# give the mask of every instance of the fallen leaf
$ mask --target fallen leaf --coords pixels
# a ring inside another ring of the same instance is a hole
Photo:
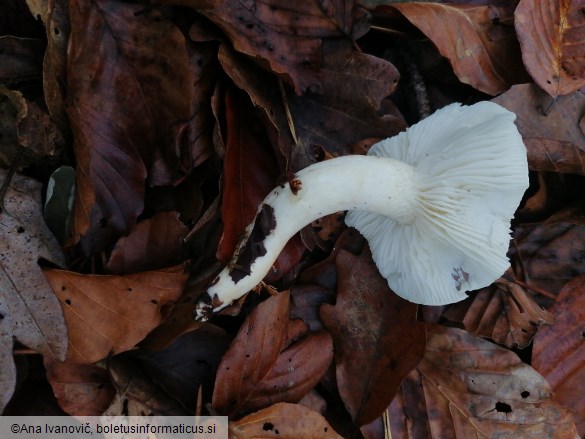
[[[512,20],[513,9],[509,6],[503,7],[411,2],[379,6],[373,12],[375,25],[385,27],[392,27],[396,22],[400,23],[396,10],[435,44],[441,55],[447,58],[460,81],[490,95],[496,95],[505,91],[514,83],[528,82],[528,76],[520,60],[520,51],[514,29],[508,22]]]
[[[555,324],[541,329],[536,336],[532,352],[532,367],[545,377],[553,389],[556,399],[572,411],[578,431],[581,436],[585,436],[585,329],[583,325],[585,321],[585,276],[581,275],[568,282],[559,293],[558,300],[549,310],[556,316]]]
[[[66,266],[65,258],[58,243],[42,219],[41,184],[32,179],[17,174],[13,176],[4,198],[0,213],[0,306],[0,384],[0,413],[12,395],[16,379],[12,353],[14,339],[44,355],[64,359],[67,346],[67,330],[61,308],[55,295],[37,263],[39,259],[44,259],[58,265]],[[0,168],[0,181],[6,182],[7,172]]]
[[[428,334],[425,357],[403,382],[400,391],[388,409],[392,437],[416,438],[425,437],[436,439],[450,437],[473,438],[516,437],[520,438],[573,439],[578,436],[569,412],[552,399],[552,392],[546,380],[533,369],[521,361],[515,353],[457,329],[434,326],[428,328]]]
[[[182,335],[175,340],[170,346],[158,351],[142,349],[124,354],[139,361],[142,367],[149,377],[169,395],[176,399],[190,412],[195,413],[198,392],[201,387],[205,401],[210,400],[213,390],[213,386],[216,372],[221,359],[228,347],[231,339],[224,330],[207,322],[196,330]]]
[[[287,101],[283,103],[283,97],[275,80],[248,61],[229,50],[225,45],[220,47],[219,58],[223,68],[236,84],[247,92],[255,106],[263,111],[271,140],[278,154],[285,158],[289,170],[295,171],[305,167],[311,162],[315,145],[339,155],[350,154],[352,143],[372,136],[382,138],[391,137],[406,128],[405,122],[394,114],[379,111],[384,99],[395,90],[399,77],[398,71],[391,63],[373,56],[355,51],[348,41],[328,41],[324,46],[322,74],[323,78],[323,93],[319,95],[311,94],[296,96],[285,92]],[[292,137],[283,108],[286,104],[296,131],[297,141]]]
[[[69,2],[71,22],[71,35],[69,41],[67,81],[67,109],[75,141],[74,145],[77,165],[77,193],[74,222],[74,240],[80,240],[85,253],[90,254],[104,249],[116,239],[130,230],[143,210],[145,184],[153,186],[171,184],[184,177],[186,171],[181,160],[183,153],[175,149],[182,122],[190,119],[193,74],[190,68],[185,38],[179,29],[157,8],[145,9],[142,5],[106,0],[89,2],[74,0]]]
[[[541,326],[554,323],[554,315],[539,306],[525,289],[519,285],[501,278],[491,286],[480,290],[464,301],[450,305],[444,313],[442,317],[454,323],[461,324],[464,329],[472,334],[486,338],[506,347],[523,349],[527,347]]]
[[[236,3],[226,0],[168,0],[167,3],[186,5],[204,15],[224,31],[236,50],[249,56],[264,68],[273,72],[294,86],[295,92],[300,95],[308,91],[315,93],[321,92],[321,79],[320,75],[322,39],[333,37],[360,37],[366,28],[359,25],[354,28],[355,22],[363,19],[363,14],[353,3],[340,0],[330,0],[323,2],[286,3],[279,0],[270,0],[263,2]]]
[[[508,91],[492,100],[517,114],[516,124],[522,136],[528,151],[528,162],[531,169],[541,171],[550,171],[564,173],[574,173],[585,175],[585,137],[579,126],[579,119],[585,108],[585,94],[579,91],[573,93],[566,96],[559,96],[553,103],[546,93],[533,84],[523,84],[514,86]]]
[[[161,307],[179,298],[187,277],[182,265],[161,270],[145,272],[122,276],[100,275],[85,275],[62,270],[45,269],[44,273],[60,301],[65,317],[69,334],[67,361],[75,363],[92,363],[104,358],[111,353],[115,354],[131,349],[161,322]]]
[[[230,422],[229,428],[230,438],[237,439],[258,439],[278,437],[284,439],[310,438],[317,439],[341,439],[323,416],[301,405],[286,403],[278,403],[249,415],[237,421]]]
[[[300,338],[297,332],[294,342],[287,338],[289,329],[298,328],[298,323],[289,320],[290,296],[288,291],[277,294],[258,305],[247,318],[221,361],[216,378],[216,383],[212,400],[213,408],[222,414],[233,416],[264,408],[278,402],[297,402],[316,385],[321,377],[326,371],[333,357],[331,337],[326,331],[310,334]],[[303,332],[307,331],[306,325],[302,324]]]
[[[179,220],[177,212],[161,212],[152,217],[139,222],[130,232],[127,236],[120,238],[117,242],[106,265],[106,269],[109,273],[121,275],[159,269],[178,264],[184,259],[183,240],[189,229]]]
[[[343,250],[337,255],[338,288],[336,306],[322,304],[320,315],[324,326],[331,332],[334,342],[337,383],[341,397],[355,424],[359,426],[369,423],[381,415],[391,401],[403,378],[417,365],[424,353],[425,333],[424,325],[416,320],[417,305],[400,298],[389,289],[386,279],[381,276],[368,251],[357,256]]]
[[[141,367],[139,363],[132,359],[116,356],[109,361],[109,370],[111,379],[118,392],[111,404],[102,415],[109,416],[148,416],[152,415],[171,416],[187,416],[193,414],[186,410],[173,398],[168,395],[156,384],[152,380]]]
[[[566,208],[553,215],[543,222],[531,224],[521,224],[515,227],[513,234],[515,245],[513,251],[516,258],[521,261],[524,272],[525,281],[528,285],[542,289],[556,295],[567,282],[576,276],[585,273],[585,265],[581,262],[585,260],[585,250],[582,244],[585,240],[585,214],[582,207],[576,209]]]
[[[537,84],[552,97],[572,93],[585,85],[585,51],[584,34],[585,18],[583,12],[583,5],[581,1],[563,0],[543,0],[536,2],[529,0],[521,0],[515,10],[514,21],[516,30],[522,51],[522,58],[529,72]]]
[[[110,381],[108,372],[103,368],[95,365],[77,364],[57,361],[48,357],[43,357],[44,363],[47,374],[47,379],[51,386],[61,409],[71,416],[100,416],[110,405],[115,394],[115,390]]]
[[[8,87],[16,86],[18,83],[39,78],[41,74],[38,61],[42,55],[43,51],[41,41],[35,39],[25,38],[19,38],[9,35],[2,35],[0,38],[0,83],[4,84]]]

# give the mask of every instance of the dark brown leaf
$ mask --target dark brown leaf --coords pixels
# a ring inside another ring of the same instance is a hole
[[[180,263],[183,259],[183,240],[188,232],[187,227],[180,222],[177,212],[162,212],[152,217],[140,222],[131,230],[128,236],[120,238],[116,244],[108,261],[106,268],[109,273],[121,275],[159,269]]]
[[[360,426],[369,423],[378,417],[390,403],[402,379],[413,369],[423,356],[425,339],[424,325],[416,321],[417,305],[400,298],[390,290],[386,280],[379,273],[368,252],[355,256],[343,250],[337,255],[338,289],[337,301],[335,306],[325,304],[321,308],[321,318],[325,327],[332,333],[334,340],[337,382],[340,394],[355,423]]]
[[[184,35],[157,8],[145,9],[140,5],[107,0],[88,2],[74,0],[69,3],[71,22],[71,35],[69,43],[67,81],[68,112],[74,136],[77,165],[77,197],[75,205],[74,236],[76,240],[83,238],[81,244],[86,254],[104,249],[112,240],[129,231],[142,211],[145,184],[158,185],[170,184],[183,177],[185,170],[181,160],[183,154],[173,147],[180,132],[180,122],[190,119],[194,77],[190,68]]]
[[[529,0],[521,0],[515,11],[515,26],[522,49],[522,57],[528,70],[538,85],[550,95],[554,97],[571,93],[585,86],[585,16],[582,2],[569,0],[543,0],[536,2]]]
[[[507,92],[492,100],[517,114],[516,124],[528,149],[528,157],[529,167],[534,170],[567,173],[574,173],[585,175],[585,137],[579,126],[579,119],[585,109],[585,94],[579,91],[566,96],[560,96],[553,102],[548,95],[533,84],[524,84],[514,86]]]
[[[532,355],[532,366],[547,379],[555,394],[557,400],[571,410],[580,435],[585,436],[585,287],[585,276],[581,275],[575,278],[564,286],[559,295],[557,303],[552,306],[550,310],[556,317],[555,325],[540,329],[535,339]]]
[[[51,385],[60,407],[68,414],[72,416],[100,416],[110,405],[115,394],[115,390],[110,382],[108,371],[95,365],[85,365],[62,362],[44,356],[44,363],[47,374],[47,379]]]
[[[278,402],[297,402],[315,386],[328,367],[333,357],[331,336],[327,333],[321,332],[298,338],[299,323],[289,323],[290,293],[287,291],[270,298],[256,307],[245,321],[221,362],[217,375],[213,398],[213,407],[220,413],[233,416],[264,408]],[[288,338],[289,331],[293,329],[296,336],[294,341]],[[306,325],[302,325],[306,333]]]
[[[39,60],[42,59],[43,48],[41,41],[33,39],[18,38],[10,35],[2,35],[0,38],[0,83],[4,84],[10,87],[25,81],[40,78],[41,72]]]

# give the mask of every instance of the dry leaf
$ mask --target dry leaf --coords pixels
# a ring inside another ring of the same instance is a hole
[[[379,417],[392,399],[401,381],[421,359],[424,351],[425,335],[424,325],[416,321],[417,305],[400,298],[391,291],[386,281],[378,271],[368,251],[357,257],[342,249],[337,256],[338,287],[337,301],[335,306],[325,304],[321,308],[321,318],[325,327],[331,332],[334,342],[337,383],[341,397],[355,424],[360,426],[368,423]]]
[[[583,12],[583,2],[579,0],[521,0],[515,11],[515,26],[521,46],[523,60],[529,72],[539,86],[553,97],[568,94],[577,90],[585,85],[585,16]]]
[[[115,394],[115,390],[110,382],[108,373],[104,368],[94,365],[76,364],[57,361],[44,356],[44,364],[47,374],[47,379],[51,385],[55,396],[61,409],[71,416],[100,416],[110,405]]]
[[[229,427],[230,439],[266,439],[270,438],[291,439],[307,438],[318,439],[342,439],[321,415],[301,405],[286,403],[278,403],[236,421],[231,422]]]
[[[502,278],[496,281],[492,286],[482,289],[465,301],[450,305],[443,315],[444,318],[452,322],[461,324],[465,330],[471,333],[491,340],[506,347],[523,349],[529,345],[540,326],[553,323],[554,315],[540,307],[523,287]]]
[[[549,309],[556,317],[555,325],[541,329],[536,336],[532,353],[532,366],[547,379],[555,394],[556,399],[571,410],[580,435],[585,437],[585,286],[585,275],[575,278],[564,286],[558,297],[558,301]]]
[[[41,198],[41,184],[30,178],[14,175],[5,195],[0,213],[0,304],[0,404],[0,413],[12,395],[16,379],[12,353],[14,339],[44,355],[64,359],[67,346],[67,332],[61,308],[50,286],[37,263],[41,258],[62,266],[66,265],[64,256],[56,239],[49,230],[43,220]],[[8,174],[0,168],[0,181],[4,183]]]
[[[520,60],[519,47],[513,27],[507,23],[512,19],[512,7],[481,6],[412,2],[377,7],[374,12],[375,20],[380,21],[394,20],[398,11],[436,45],[440,53],[448,59],[460,81],[490,95],[496,95],[505,91],[514,83],[527,82],[528,77]]]
[[[110,273],[119,275],[159,269],[180,263],[183,259],[183,238],[188,234],[188,229],[179,219],[177,212],[162,212],[152,217],[140,222],[130,231],[129,235],[121,238],[117,241],[106,266],[106,270]]]
[[[550,96],[533,84],[524,84],[514,86],[507,92],[492,100],[517,114],[516,124],[528,149],[528,162],[531,169],[541,171],[550,171],[564,173],[573,173],[585,175],[585,136],[579,126],[579,120],[585,109],[585,93],[578,91],[566,96],[560,96],[552,103]]]
[[[543,439],[575,439],[577,435],[570,413],[551,398],[552,392],[546,380],[533,369],[521,361],[516,354],[487,341],[474,337],[460,329],[435,327],[429,329],[425,356],[417,368],[404,380],[397,396],[389,408],[389,413],[392,438],[485,438],[508,437]]]
[[[119,353],[131,349],[153,329],[159,325],[161,320],[161,307],[179,298],[187,277],[182,265],[163,270],[146,272],[122,276],[94,275],[85,275],[67,271],[45,268],[44,273],[62,305],[69,334],[69,343],[67,357],[67,362],[84,363],[92,363],[104,358],[111,353]]]
[[[288,291],[275,295],[257,306],[247,318],[223,358],[218,370],[213,397],[213,407],[220,413],[232,416],[267,407],[277,402],[297,402],[315,386],[328,367],[333,357],[331,336],[325,332],[306,335],[307,327],[301,323],[301,331],[305,334],[299,334],[299,322],[289,321],[290,295]],[[294,340],[289,335],[289,330],[293,330],[295,334]]]
[[[75,242],[82,238],[81,245],[85,253],[90,254],[104,249],[116,239],[130,230],[143,210],[145,184],[154,186],[172,184],[183,178],[188,164],[181,162],[186,152],[176,148],[184,124],[179,124],[190,119],[193,77],[183,34],[158,8],[145,8],[141,5],[108,0],[90,2],[71,0],[69,6],[71,21],[71,35],[69,40],[67,82],[67,109],[74,137],[77,168],[77,193],[73,225]]]

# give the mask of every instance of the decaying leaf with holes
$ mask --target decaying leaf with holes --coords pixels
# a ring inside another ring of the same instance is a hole
[[[40,258],[65,267],[64,256],[56,239],[49,230],[43,220],[41,198],[41,184],[30,178],[14,175],[6,191],[0,213],[0,413],[13,393],[16,378],[12,354],[14,339],[42,354],[61,359],[65,358],[67,343],[67,332],[60,305],[37,262]],[[0,181],[4,182],[7,176],[6,172],[0,169]]]

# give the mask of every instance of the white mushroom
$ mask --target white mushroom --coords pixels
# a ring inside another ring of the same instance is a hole
[[[345,156],[314,164],[298,172],[293,181],[274,189],[261,204],[254,222],[246,228],[245,236],[231,261],[217,277],[196,306],[196,318],[201,320],[238,299],[262,281],[288,240],[304,226],[321,217],[338,211],[349,210],[345,222],[354,227],[368,240],[375,263],[391,288],[400,296],[415,303],[434,305],[448,304],[467,298],[465,292],[489,285],[509,267],[507,252],[510,236],[510,221],[528,185],[527,151],[514,123],[515,114],[494,103],[481,102],[471,106],[449,105],[395,137],[384,140],[373,146],[366,156]]]

